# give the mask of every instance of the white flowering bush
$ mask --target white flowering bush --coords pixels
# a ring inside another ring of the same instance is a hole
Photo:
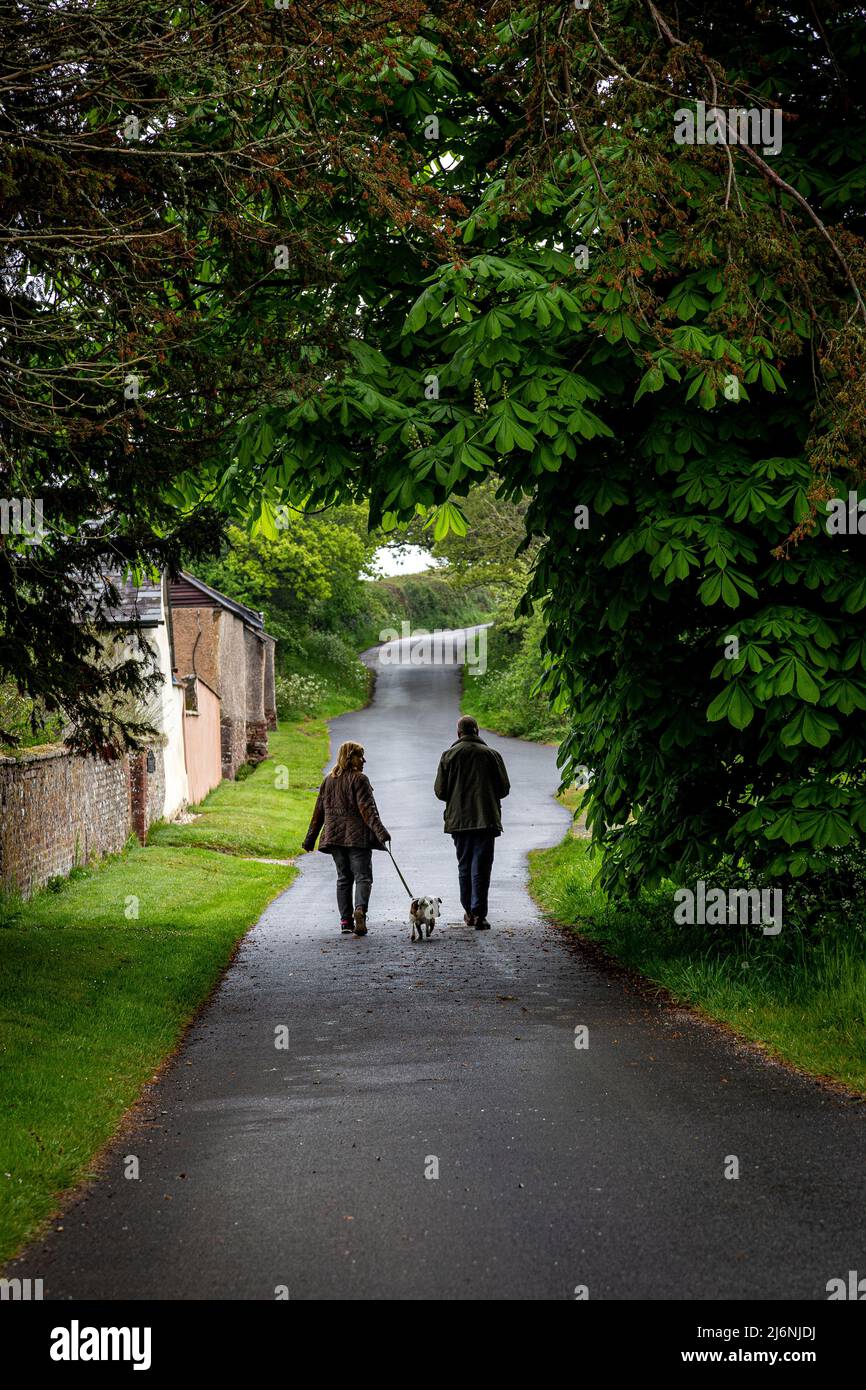
[[[278,717],[288,719],[296,719],[305,714],[316,715],[325,697],[325,687],[323,682],[313,676],[297,674],[277,675],[275,682],[276,702]]]

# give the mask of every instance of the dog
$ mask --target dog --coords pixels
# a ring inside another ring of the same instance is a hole
[[[414,943],[416,939],[423,940],[425,928],[427,939],[432,934],[436,919],[440,915],[441,903],[441,897],[421,897],[413,899],[410,905],[411,939]]]

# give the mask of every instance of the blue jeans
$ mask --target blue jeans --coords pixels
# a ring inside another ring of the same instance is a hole
[[[333,856],[337,873],[337,900],[341,921],[350,921],[353,913],[353,886],[355,899],[354,906],[367,911],[373,879],[372,872],[372,849],[341,847],[333,847],[330,852]]]
[[[461,904],[466,912],[482,919],[486,918],[488,907],[488,894],[493,862],[496,836],[492,830],[472,830],[452,833],[457,855]]]

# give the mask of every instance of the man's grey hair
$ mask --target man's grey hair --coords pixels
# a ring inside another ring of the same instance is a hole
[[[463,737],[469,735],[478,736],[479,732],[479,727],[477,722],[472,716],[461,716],[457,724],[457,731],[458,737]]]

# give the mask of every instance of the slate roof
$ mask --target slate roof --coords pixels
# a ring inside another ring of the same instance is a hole
[[[82,600],[92,616],[100,603],[100,621],[109,626],[120,626],[138,624],[143,627],[156,627],[165,622],[163,608],[161,582],[147,579],[139,585],[134,584],[129,578],[121,579],[117,572],[106,571],[103,576],[106,582],[112,584],[119,593],[119,602],[111,607],[106,602],[103,591],[91,584]]]
[[[92,616],[98,602],[102,601],[100,621],[109,626],[118,626],[138,624],[143,627],[155,627],[164,622],[161,582],[147,579],[137,586],[128,578],[121,580],[119,573],[106,570],[103,577],[118,590],[120,597],[118,604],[110,607],[105,603],[103,594],[92,583],[82,598]],[[261,639],[276,640],[264,631],[264,615],[233,599],[186,572],[181,572],[177,581],[169,581],[169,601],[172,608],[190,607],[203,603],[209,606],[220,606],[236,616]]]

